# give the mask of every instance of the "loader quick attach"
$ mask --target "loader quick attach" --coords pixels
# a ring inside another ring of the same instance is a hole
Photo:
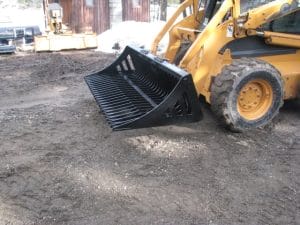
[[[170,124],[176,122],[191,122],[201,120],[201,113],[198,99],[192,79],[191,75],[179,68],[161,59],[142,49],[127,46],[119,58],[111,65],[102,71],[86,76],[85,80],[89,87],[95,99],[113,130],[120,130],[156,126]]]

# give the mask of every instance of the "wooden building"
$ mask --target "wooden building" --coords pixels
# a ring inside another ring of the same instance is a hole
[[[64,15],[63,16],[63,23],[69,25],[73,31],[77,33],[86,32],[91,32],[101,33],[108,29],[115,23],[127,20],[131,20],[148,22],[150,19],[150,0],[49,0],[49,2],[57,2],[62,6]]]
[[[122,2],[122,6],[123,12],[122,17],[123,21],[129,20],[133,20],[138,21],[148,22],[150,18],[150,1],[148,0],[128,0],[130,1],[123,0]]]

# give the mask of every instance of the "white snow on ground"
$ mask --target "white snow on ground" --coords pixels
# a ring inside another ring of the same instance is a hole
[[[98,36],[98,40],[99,46],[97,50],[109,53],[121,52],[127,45],[142,46],[148,50],[151,48],[151,45],[156,36],[165,24],[165,22],[161,21],[155,21],[150,23],[144,22],[126,21],[115,24],[114,23],[112,28],[103,33]],[[25,9],[20,7],[16,0],[9,0],[0,2],[0,27],[19,26],[29,26],[38,25],[43,33],[45,31],[44,18],[43,12],[42,8],[29,8]],[[167,33],[164,38],[160,43],[159,48],[159,52],[164,52],[167,46],[169,38]],[[167,14],[169,18],[176,9],[176,6],[169,6]],[[119,51],[112,48],[117,42],[120,47]]]
[[[149,51],[152,43],[157,35],[166,23],[163,21],[159,21],[159,6],[151,4],[151,13],[150,19],[153,21],[149,23],[145,22],[128,21],[117,23],[112,23],[112,28],[106,31],[98,36],[98,44],[99,46],[97,50],[109,53],[121,52],[127,45],[132,45],[140,47],[142,46]],[[158,53],[163,53],[166,49],[168,44],[169,38],[168,32],[160,43],[158,49]],[[169,19],[173,14],[177,10],[178,4],[173,5],[169,5],[167,9],[167,18]],[[120,46],[120,50],[111,49],[117,42]],[[175,23],[183,18],[181,14]]]
[[[44,31],[44,16],[42,8],[37,9],[35,8],[31,8],[25,9],[19,8],[15,1],[11,0],[13,1],[6,1],[0,5],[0,27],[19,26],[32,26],[37,25],[40,27],[41,31]]]
[[[29,26],[38,25],[43,32],[44,28],[44,20],[43,11],[38,9],[18,9],[15,8],[11,9],[6,9],[4,13],[3,14],[0,9],[0,13],[1,15],[6,16],[7,19],[8,17],[9,23],[3,24],[0,23],[0,26]],[[16,16],[11,16],[9,15],[18,15]]]
[[[142,22],[130,21],[126,21],[115,25],[111,29],[106,31],[98,36],[98,46],[99,44],[98,50],[104,52],[110,53],[114,53],[117,51],[113,47],[117,42],[121,49],[116,52],[121,52],[127,45],[131,45],[141,47],[141,46],[148,50],[151,48],[151,45],[156,36],[165,24],[166,23],[162,21],[150,22],[152,23]],[[167,34],[160,43],[159,48],[160,51],[163,52],[167,46],[168,40],[168,36]]]

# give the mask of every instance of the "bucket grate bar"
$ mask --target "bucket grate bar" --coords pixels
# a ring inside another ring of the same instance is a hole
[[[130,73],[128,73],[133,71],[126,71],[126,73],[117,72],[119,74],[115,74],[105,73],[100,76],[96,75],[90,77],[86,80],[97,102],[103,111],[105,117],[109,123],[113,128],[121,124],[126,123],[137,118],[141,116],[149,111],[151,111],[156,104],[155,102],[150,102],[153,100],[146,99],[141,94],[142,91],[135,87],[136,84],[129,80]],[[130,68],[128,63],[128,68]],[[123,68],[124,66],[120,67]]]

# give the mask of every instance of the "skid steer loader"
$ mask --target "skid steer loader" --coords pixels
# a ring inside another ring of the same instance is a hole
[[[263,126],[270,122],[278,112],[284,100],[296,98],[299,93],[298,86],[300,79],[300,0],[251,0],[186,0],[179,6],[177,10],[154,40],[151,51],[128,46],[114,63],[102,71],[86,76],[85,80],[113,130],[120,130],[169,124],[178,121],[196,121],[202,118],[199,100],[199,96],[204,96],[219,121],[233,131],[240,131]],[[163,57],[157,57],[157,51],[160,41],[169,32],[169,45]],[[179,20],[181,14],[186,15],[191,10],[191,14]]]

